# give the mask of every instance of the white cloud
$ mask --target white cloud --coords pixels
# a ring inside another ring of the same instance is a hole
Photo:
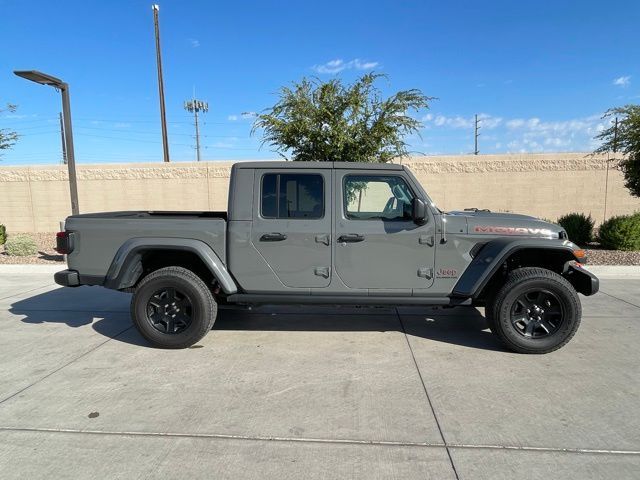
[[[354,69],[357,70],[370,70],[379,66],[379,62],[365,61],[357,58],[349,61],[345,61],[342,59],[337,59],[331,60],[323,64],[315,65],[311,68],[318,73],[325,74],[334,74],[346,70]]]
[[[189,39],[189,42],[192,48],[197,48],[201,45],[199,40],[197,39]]]
[[[557,151],[580,151],[591,150],[596,146],[593,137],[609,125],[610,119],[603,120],[598,114],[584,117],[562,121],[543,121],[536,117],[525,119],[512,119],[505,123],[507,130],[505,136],[510,137],[511,141],[507,143],[508,151],[526,151],[530,152]]]
[[[626,76],[621,76],[617,78],[612,81],[612,84],[618,86],[625,87],[629,86],[631,77],[630,75]]]
[[[475,117],[470,117],[456,116],[434,115],[429,113],[422,117],[422,121],[427,124],[427,128],[432,125],[436,127],[442,127],[456,129],[473,129],[475,122]],[[486,114],[479,114],[478,117],[480,128],[488,130],[494,129],[501,125],[504,120],[500,117],[496,117]]]
[[[479,124],[480,128],[485,129],[490,129],[488,130],[494,129],[501,125],[504,120],[500,117],[494,117],[488,114],[482,113],[478,115]]]
[[[234,114],[228,115],[227,120],[234,122],[235,121],[241,120],[254,119],[257,115],[257,113],[252,111],[246,111],[248,112],[243,112],[239,114]]]
[[[478,115],[480,130],[480,151],[485,153],[496,152],[547,152],[570,151],[591,151],[600,143],[593,138],[610,125],[611,119],[602,119],[600,115],[593,115],[564,120],[545,120],[538,117],[520,118],[506,118],[482,113]],[[463,142],[473,139],[474,116],[447,115],[434,113],[426,113],[420,119],[423,123],[427,140],[434,139],[445,142]],[[437,148],[438,142],[432,142]]]

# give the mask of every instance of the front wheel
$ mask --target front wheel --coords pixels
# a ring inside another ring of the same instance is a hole
[[[212,329],[217,313],[217,305],[210,290],[204,282],[190,270],[180,267],[166,267],[151,273],[140,282],[136,289],[131,302],[131,313],[133,321],[140,334],[155,347],[177,349],[191,346],[200,340]]]
[[[512,271],[504,284],[488,302],[491,329],[503,342],[508,348],[516,352],[536,354],[549,353],[562,347],[575,335],[581,320],[581,306],[577,293],[571,284],[559,274],[546,269],[527,267]]]

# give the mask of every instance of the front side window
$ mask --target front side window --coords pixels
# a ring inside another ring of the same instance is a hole
[[[380,176],[350,175],[345,177],[344,184],[344,196],[345,214],[347,218],[352,219],[411,220],[411,205],[414,195],[402,177],[398,176]]]
[[[322,218],[324,214],[324,181],[322,175],[310,174],[266,174],[262,177],[261,198],[261,215],[265,218],[294,218],[313,219]]]

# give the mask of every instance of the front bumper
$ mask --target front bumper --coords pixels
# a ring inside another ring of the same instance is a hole
[[[81,285],[79,275],[77,271],[71,270],[65,270],[54,273],[54,281],[59,285],[69,287],[76,287]]]
[[[593,295],[599,291],[599,279],[592,273],[580,266],[571,264],[563,275],[574,287],[579,292],[586,296]]]

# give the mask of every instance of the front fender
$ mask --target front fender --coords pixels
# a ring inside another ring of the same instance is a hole
[[[487,243],[477,254],[457,282],[452,292],[452,296],[470,297],[477,298],[493,276],[507,259],[516,252],[527,249],[540,250],[542,255],[545,251],[558,253],[564,258],[564,262],[578,259],[574,256],[574,244],[567,240],[536,238],[498,238]]]
[[[133,286],[142,273],[141,257],[143,253],[152,250],[181,250],[193,253],[200,258],[220,284],[223,291],[228,294],[237,293],[237,285],[221,260],[211,247],[200,240],[176,238],[141,237],[127,240],[117,251],[107,273],[104,286],[113,289],[121,289]]]

